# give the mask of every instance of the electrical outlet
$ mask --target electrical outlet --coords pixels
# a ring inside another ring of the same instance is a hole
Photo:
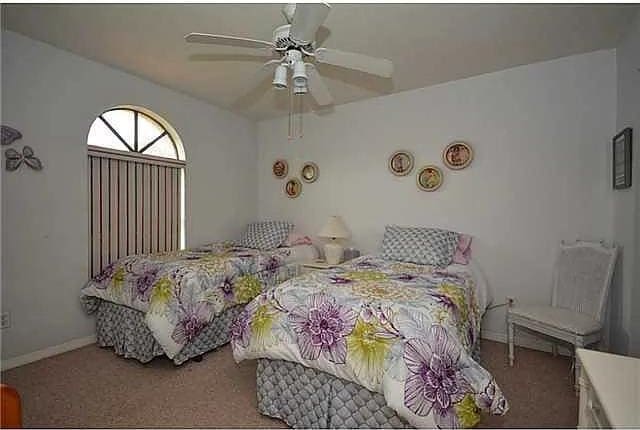
[[[10,326],[10,316],[9,312],[4,312],[1,314],[0,323],[0,328],[2,329],[9,328]]]

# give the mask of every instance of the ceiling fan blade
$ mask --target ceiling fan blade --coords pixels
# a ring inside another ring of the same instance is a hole
[[[257,85],[269,75],[271,74],[276,66],[281,63],[281,59],[275,59],[267,62],[262,65],[255,73],[250,79],[247,85],[247,90],[251,91],[253,87]]]
[[[269,48],[273,47],[272,42],[239,37],[231,36],[217,35],[202,33],[190,33],[185,36],[185,40],[189,43],[211,44],[218,45],[231,46],[249,48]]]
[[[250,97],[252,92],[270,75],[273,71],[276,66],[281,63],[281,59],[275,59],[267,62],[262,65],[254,74],[245,85],[245,91],[239,96],[233,104],[233,106],[237,107],[245,105],[247,101],[246,99]]]
[[[307,82],[308,87],[309,91],[313,97],[320,106],[325,106],[333,104],[333,100],[331,95],[324,81],[313,64],[306,64]]]
[[[393,64],[390,60],[382,59],[359,54],[324,48],[315,49],[315,57],[317,62],[352,69],[387,78],[391,78],[394,69]]]
[[[189,55],[188,58],[191,61],[203,61],[207,62],[224,61],[250,61],[263,62],[267,59],[274,58],[273,51],[264,50],[261,52],[256,51],[254,52],[246,52],[229,54],[221,53],[198,53]]]
[[[326,19],[330,10],[330,6],[326,3],[298,3],[296,6],[290,31],[290,37],[296,42],[303,45],[309,44],[315,40],[315,36],[318,29]]]

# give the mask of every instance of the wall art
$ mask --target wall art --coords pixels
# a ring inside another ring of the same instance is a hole
[[[460,170],[465,168],[473,161],[473,151],[471,147],[467,142],[457,141],[448,145],[444,150],[442,156],[444,164],[450,169],[455,170]]]
[[[21,166],[23,162],[31,168],[38,171],[42,170],[43,166],[39,158],[35,157],[33,149],[29,146],[24,146],[24,147],[21,153],[12,148],[6,150],[4,154],[5,154],[6,161],[5,166],[8,171],[15,171]]]
[[[613,138],[613,185],[614,189],[625,189],[631,187],[632,183],[632,128],[626,128]]]
[[[286,160],[282,159],[279,159],[275,160],[272,166],[272,171],[274,176],[279,179],[282,179],[286,177],[288,173],[288,164]]]
[[[316,163],[312,162],[305,162],[301,168],[300,175],[303,181],[307,183],[313,183],[318,179],[319,175],[319,169]]]
[[[296,178],[290,178],[285,184],[284,190],[286,195],[290,198],[296,198],[300,195],[302,188],[302,183]]]
[[[12,143],[17,140],[22,138],[22,134],[17,130],[11,127],[4,125],[0,126],[1,138],[0,142],[2,146],[7,145]]]
[[[443,174],[440,168],[434,165],[428,165],[423,167],[418,171],[417,176],[417,185],[421,190],[430,192],[438,189],[442,185],[443,179]]]
[[[389,157],[388,162],[388,167],[392,174],[399,176],[404,176],[408,175],[412,171],[414,164],[414,158],[411,152],[404,150],[400,150],[395,152]]]

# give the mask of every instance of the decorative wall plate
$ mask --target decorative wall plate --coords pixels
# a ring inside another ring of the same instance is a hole
[[[290,198],[296,198],[300,195],[302,188],[302,183],[296,178],[291,178],[285,183],[284,190],[286,195]]]
[[[423,167],[418,171],[417,176],[417,185],[421,190],[430,192],[438,189],[442,185],[443,179],[443,174],[440,168],[434,165],[428,165]]]
[[[414,165],[414,158],[411,152],[404,150],[400,150],[395,152],[389,157],[388,162],[388,167],[392,174],[399,176],[405,176],[409,174],[412,170]]]
[[[444,164],[449,168],[453,170],[460,170],[465,168],[473,161],[473,151],[471,147],[467,142],[457,141],[448,145],[444,150],[442,156]]]
[[[272,169],[273,175],[277,178],[281,179],[286,177],[288,173],[288,164],[286,160],[282,159],[278,159],[273,162]]]
[[[319,175],[319,169],[316,163],[310,162],[305,162],[302,167],[300,173],[301,178],[303,182],[309,183],[313,183],[318,179]]]

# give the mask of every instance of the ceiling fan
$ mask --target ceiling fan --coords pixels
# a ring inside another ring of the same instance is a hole
[[[327,48],[317,47],[316,33],[329,14],[330,6],[326,3],[285,4],[282,11],[288,23],[274,29],[272,41],[258,40],[234,36],[197,33],[190,33],[185,36],[186,42],[193,43],[232,46],[243,48],[255,48],[263,50],[258,55],[271,59],[262,65],[248,89],[252,89],[273,73],[273,87],[277,89],[289,89],[294,96],[310,93],[319,106],[331,105],[333,100],[329,91],[314,64],[322,63],[344,68],[356,70],[386,78],[391,78],[393,71],[393,63],[388,60]]]

